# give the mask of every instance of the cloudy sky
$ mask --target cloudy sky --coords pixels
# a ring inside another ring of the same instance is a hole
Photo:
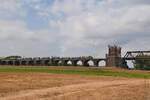
[[[104,57],[107,52],[107,45],[113,45],[115,44],[121,46],[124,54],[126,50],[150,50],[150,0],[0,0],[0,56],[16,55],[27,56],[25,57],[38,56],[44,57],[51,56],[89,56]]]

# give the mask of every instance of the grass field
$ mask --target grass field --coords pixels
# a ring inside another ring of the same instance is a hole
[[[150,78],[150,71],[146,71],[134,70],[130,70],[118,68],[112,67],[108,68],[104,67],[99,68],[93,67],[54,67],[38,66],[0,66],[0,72],[34,72],[47,73],[64,74],[73,74],[86,75],[90,75],[107,76],[116,76],[120,77],[137,78]]]
[[[0,100],[149,100],[150,98],[150,71],[130,70],[123,69],[112,67],[107,68],[105,67],[98,68],[94,67],[59,67],[37,66],[0,66]]]

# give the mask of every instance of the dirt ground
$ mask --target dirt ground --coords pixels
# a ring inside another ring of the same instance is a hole
[[[53,74],[45,73],[0,73],[0,100],[150,100],[150,79],[144,79],[126,78],[116,77],[96,76],[76,75]]]

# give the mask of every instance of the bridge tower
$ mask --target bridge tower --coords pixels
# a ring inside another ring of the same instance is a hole
[[[111,46],[109,44],[108,49],[108,54],[106,54],[106,66],[110,67],[114,66],[118,67],[122,67],[122,63],[121,52],[121,47],[115,46],[117,45]]]

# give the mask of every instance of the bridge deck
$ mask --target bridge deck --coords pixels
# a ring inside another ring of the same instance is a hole
[[[150,60],[150,57],[126,57],[122,59],[129,60]]]

